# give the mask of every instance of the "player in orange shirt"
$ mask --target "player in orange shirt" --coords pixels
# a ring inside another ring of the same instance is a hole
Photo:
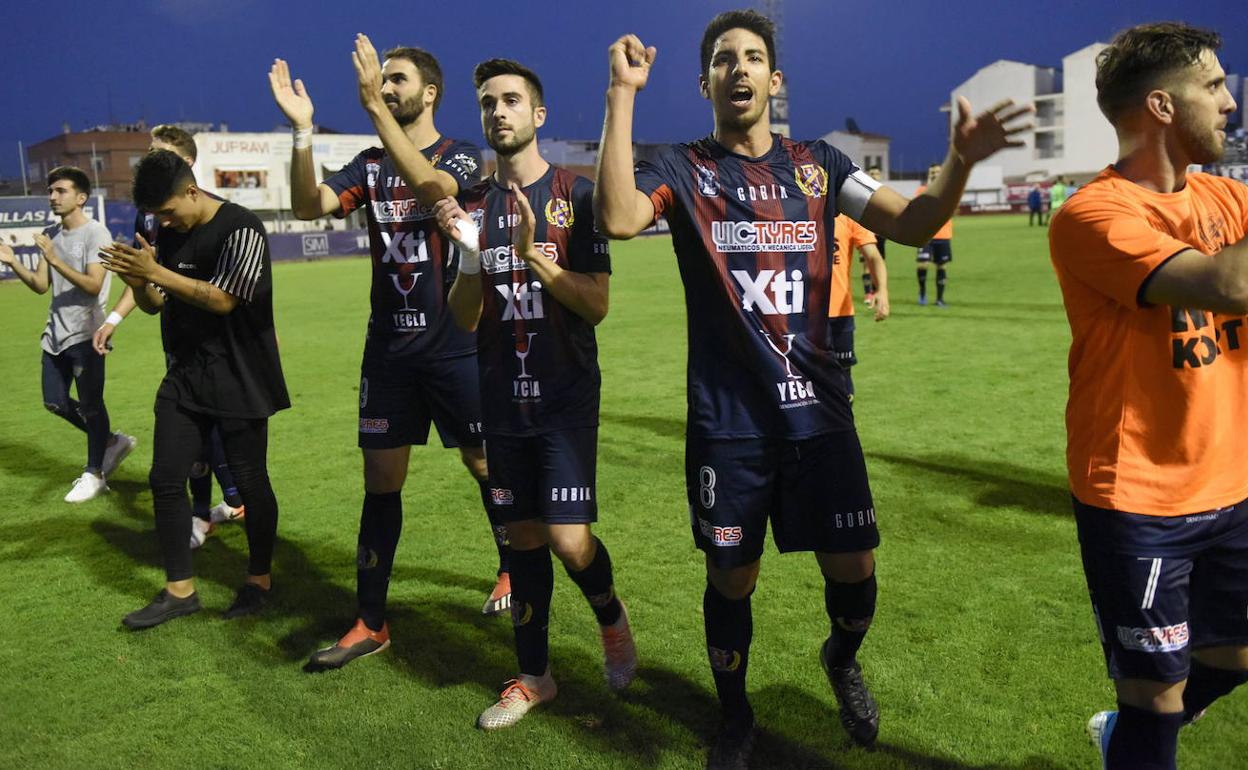
[[[1050,246],[1071,329],[1067,462],[1084,568],[1110,676],[1114,678],[1119,710],[1095,714],[1087,725],[1109,768],[1175,768],[1178,730],[1248,678],[1248,473],[1245,465],[1248,377],[1248,185],[1187,170],[1190,165],[1216,162],[1224,152],[1227,119],[1237,109],[1215,52],[1222,44],[1218,34],[1174,23],[1141,25],[1123,32],[1097,57],[1098,104],[1119,135],[1119,160],[1067,201],[1051,221]]]
[[[937,298],[935,303],[936,307],[946,307],[944,296],[947,277],[947,266],[952,260],[951,240],[953,236],[953,226],[951,218],[937,232],[929,242],[920,248],[917,253],[917,271],[919,290],[918,304],[922,306],[927,305],[926,284],[928,266],[933,262],[936,264],[936,276]],[[938,164],[933,164],[929,167],[927,184],[921,185],[916,192],[916,197],[923,194],[928,185],[932,184],[939,175],[942,167]]]
[[[886,320],[890,313],[886,269],[883,257],[877,246],[877,236],[844,214],[839,214],[834,219],[832,280],[828,309],[829,338],[835,359],[845,369],[848,393],[852,402],[854,391],[850,369],[857,361],[854,349],[854,309],[850,287],[853,252],[857,249],[864,266],[864,283],[870,276],[874,289],[872,306],[876,322]]]

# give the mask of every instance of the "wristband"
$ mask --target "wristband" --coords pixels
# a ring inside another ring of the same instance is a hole
[[[124,320],[124,316],[121,315],[114,311],[109,313],[105,321],[106,324],[110,324],[116,327]]]
[[[312,137],[314,131],[312,127],[297,129],[293,129],[292,133],[293,147],[297,150],[310,148],[312,145]]]
[[[479,231],[476,225],[470,220],[461,219],[456,222],[457,236],[453,239],[460,252],[459,272],[470,276],[479,274],[481,269],[479,242]]]

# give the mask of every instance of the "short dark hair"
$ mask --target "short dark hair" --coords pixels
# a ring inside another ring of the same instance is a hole
[[[394,59],[405,59],[414,65],[420,73],[423,84],[436,86],[437,92],[431,109],[436,113],[441,103],[444,89],[443,82],[443,74],[438,60],[430,52],[414,47],[399,46],[388,50],[383,53],[383,60]]]
[[[132,198],[136,206],[145,211],[155,211],[171,198],[183,191],[187,185],[197,183],[189,165],[176,153],[166,150],[155,150],[144,155],[136,166],[132,190]]]
[[[57,181],[68,180],[77,191],[89,196],[92,190],[92,186],[89,178],[83,170],[74,166],[58,166],[49,172],[47,178],[47,184],[49,188]]]
[[[1205,50],[1216,51],[1222,46],[1221,37],[1215,32],[1190,26],[1181,22],[1161,22],[1139,25],[1120,32],[1109,45],[1097,55],[1096,85],[1098,106],[1112,125],[1126,110],[1134,106],[1167,75],[1197,63]]]
[[[700,48],[701,74],[705,76],[709,72],[711,59],[716,41],[720,36],[729,30],[739,28],[747,30],[762,38],[766,46],[770,71],[776,71],[775,25],[768,17],[751,9],[722,12],[714,17],[705,29]]]
[[[197,145],[192,135],[181,127],[171,124],[160,124],[151,129],[150,134],[153,140],[157,140],[176,148],[184,155],[192,159],[192,161],[197,160]]]
[[[478,89],[488,80],[494,77],[502,75],[515,75],[524,79],[527,83],[532,101],[535,107],[544,106],[544,91],[540,79],[532,70],[513,60],[498,58],[482,61],[475,68],[473,74],[474,87]]]

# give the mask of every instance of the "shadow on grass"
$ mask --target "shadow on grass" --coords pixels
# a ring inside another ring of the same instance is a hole
[[[685,433],[686,425],[684,420],[659,417],[651,415],[642,415],[622,414],[605,412],[599,417],[603,423],[622,425],[650,432],[662,438],[683,439]]]
[[[868,458],[931,474],[959,479],[974,487],[967,490],[976,504],[986,507],[1019,507],[1037,513],[1066,516],[1070,514],[1070,492],[1064,478],[1038,472],[1032,469],[1003,462],[952,456],[943,458],[939,461],[928,458],[867,451]]]
[[[54,418],[49,414],[47,430],[63,429],[65,442],[71,449],[55,454],[45,452],[37,446],[0,437],[0,466],[6,473],[31,479],[37,483],[29,489],[28,500],[35,501],[46,499],[49,504],[62,504],[62,498],[70,489],[74,480],[82,474],[85,457],[85,434],[71,429],[64,423],[53,425]]]

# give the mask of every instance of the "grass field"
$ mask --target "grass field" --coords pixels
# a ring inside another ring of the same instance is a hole
[[[600,533],[612,552],[619,592],[629,604],[643,666],[631,691],[617,698],[604,687],[593,615],[558,568],[550,633],[559,698],[507,733],[483,734],[472,723],[515,670],[509,623],[478,614],[492,580],[494,554],[475,488],[453,451],[418,447],[404,494],[406,520],[391,590],[392,649],[341,671],[313,676],[299,670],[308,653],[344,632],[353,618],[355,541],[362,489],[356,430],[358,368],[367,308],[368,263],[359,259],[276,266],[277,322],[294,407],[271,421],[270,467],[281,508],[274,611],[258,619],[219,620],[245,570],[242,528],[228,526],[195,554],[204,613],[138,634],[120,628],[120,616],[146,602],[162,585],[147,484],[154,390],[163,370],[156,320],[134,316],[120,328],[108,366],[107,404],[115,427],[137,435],[141,445],[111,481],[112,494],[77,507],[60,502],[81,467],[84,439],[40,407],[38,338],[48,302],[13,282],[0,286],[0,375],[5,407],[0,413],[0,602],[8,622],[0,628],[0,767],[491,768],[700,768],[717,716],[702,638],[700,555],[692,548],[683,488],[684,358],[683,300],[668,240],[615,244],[611,314],[599,329],[603,385],[599,472]],[[883,713],[878,750],[849,748],[816,656],[827,629],[819,572],[810,556],[767,553],[757,593],[750,683],[762,732],[755,756],[757,767],[934,768],[1099,768],[1082,726],[1091,712],[1112,704],[1080,569],[1063,468],[1066,325],[1042,230],[1015,216],[958,220],[947,308],[916,307],[912,250],[889,247],[894,318],[874,325],[860,307],[856,414],[881,518],[880,606],[861,658]],[[1231,768],[1248,764],[1248,693],[1240,691],[1183,734],[1180,759],[1184,768]]]

